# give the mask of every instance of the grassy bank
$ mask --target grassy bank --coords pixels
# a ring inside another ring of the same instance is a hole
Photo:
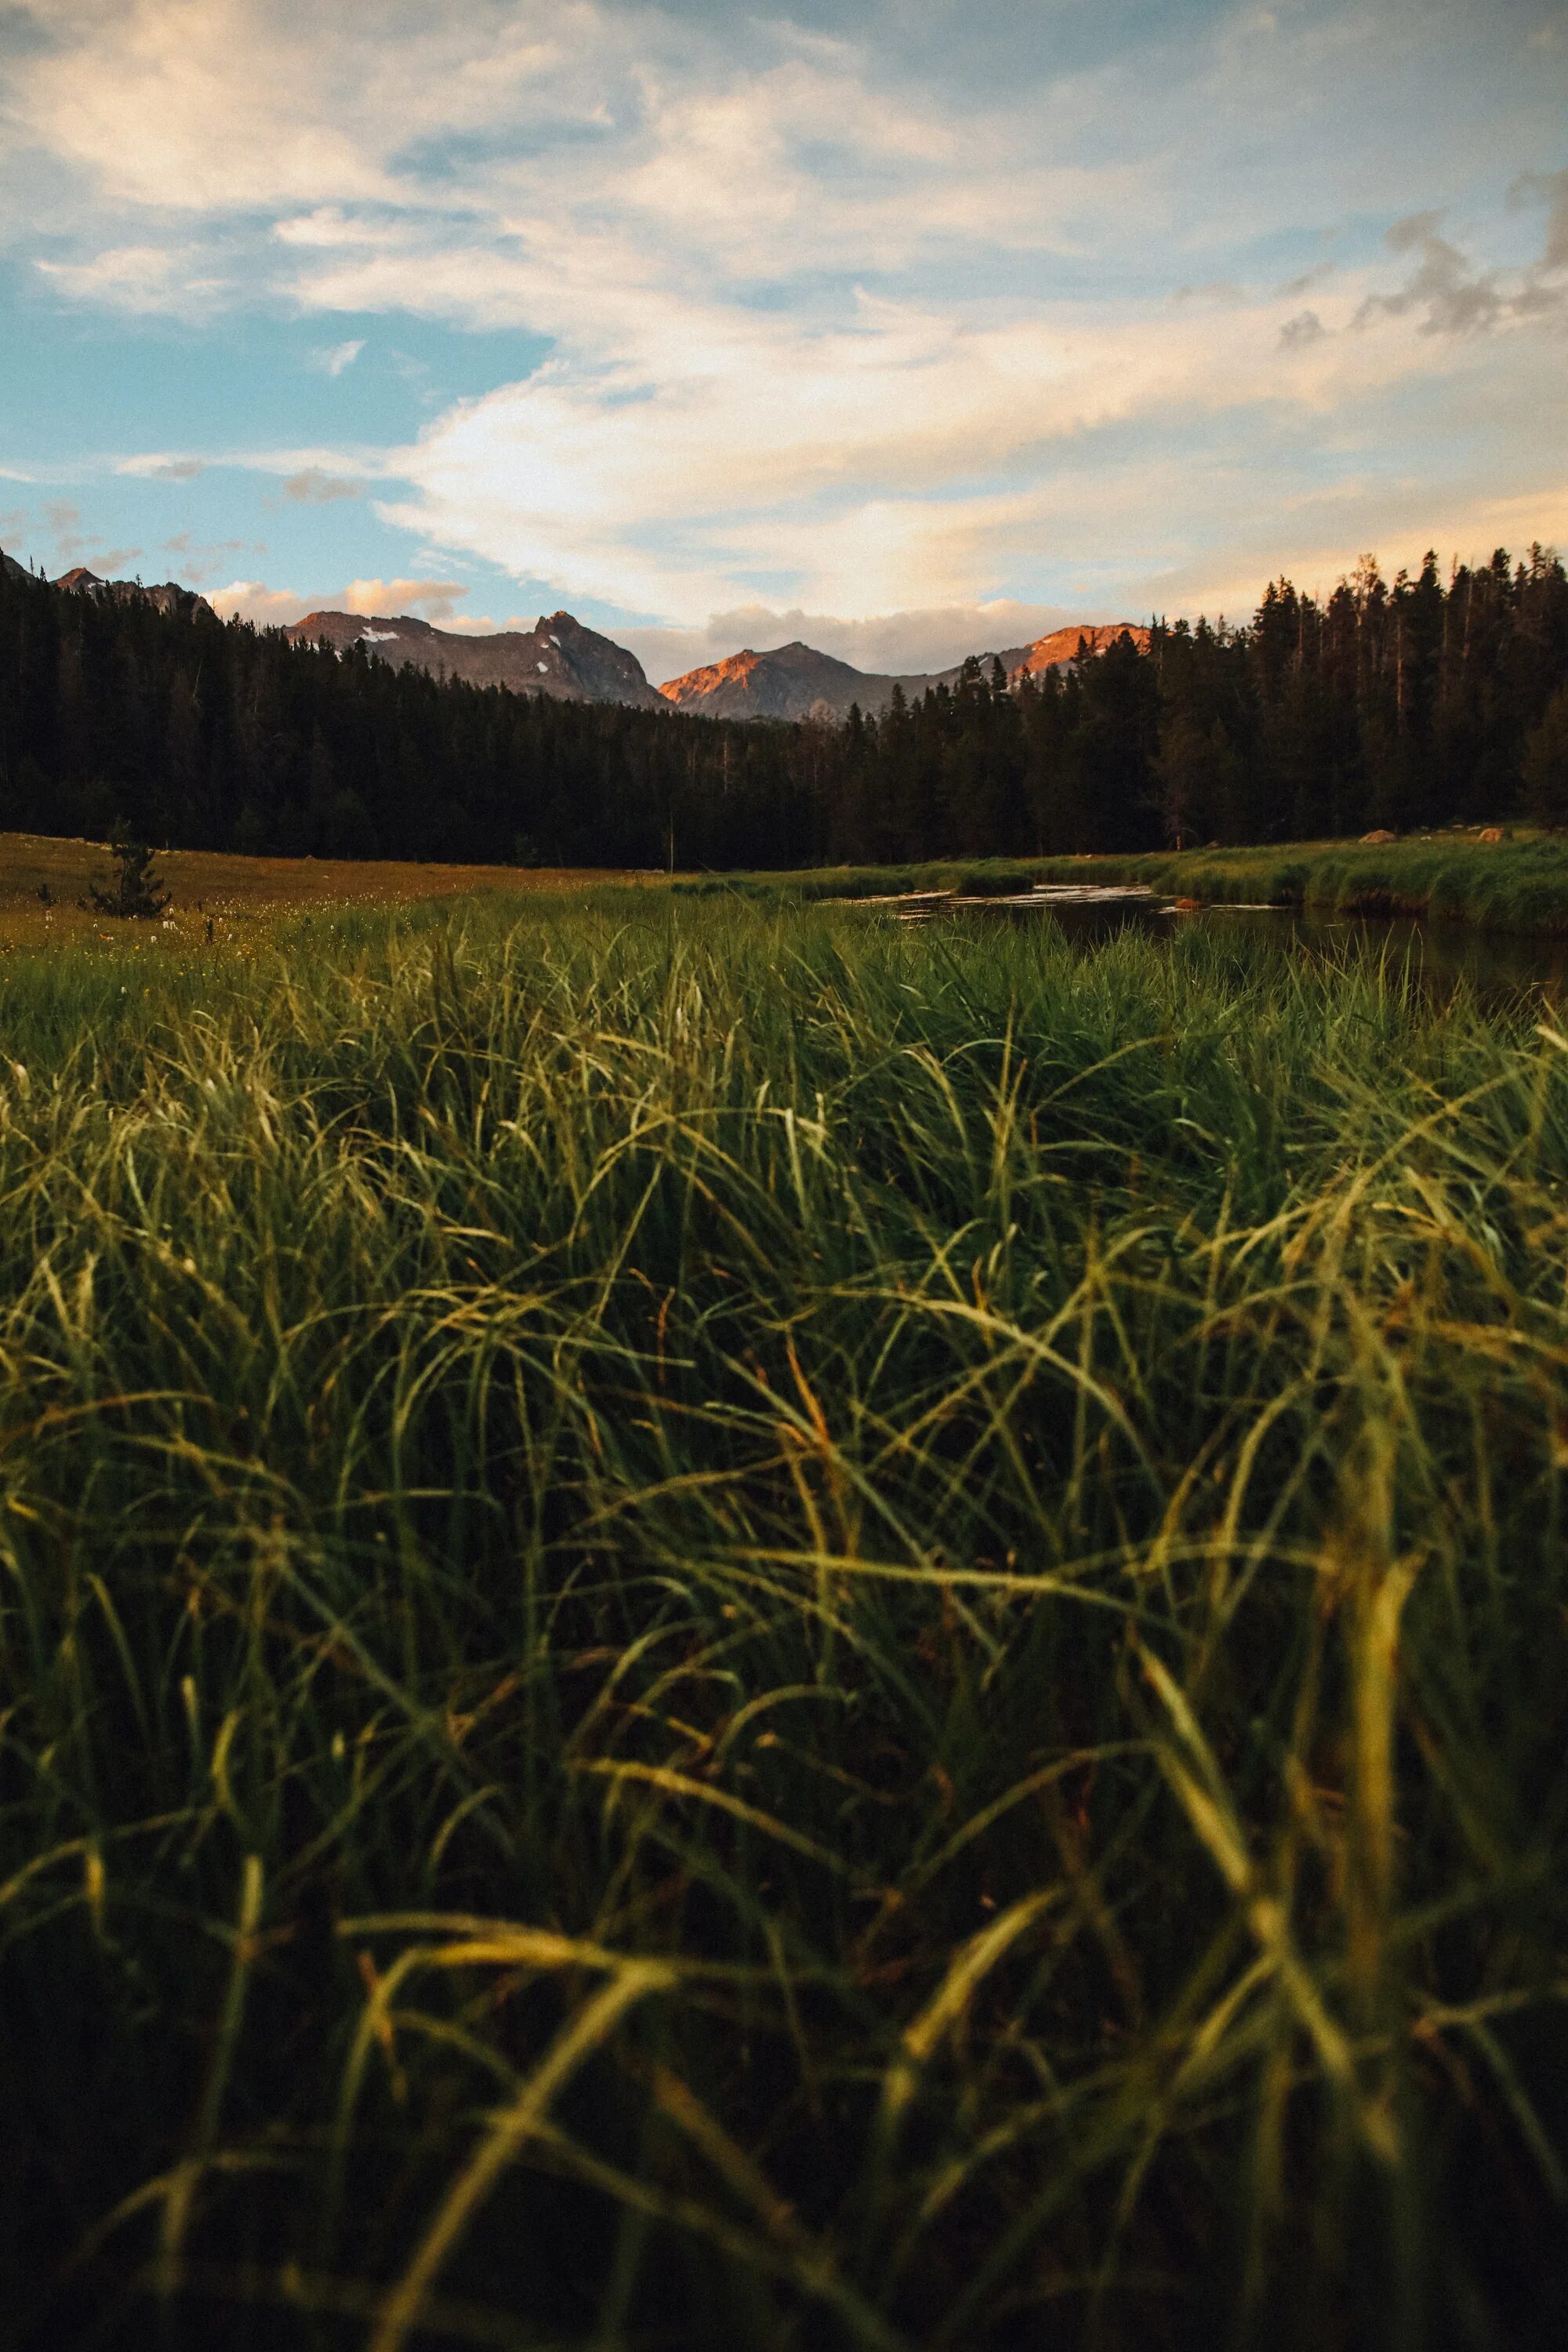
[[[1568,1461],[1568,1044],[1517,1013],[1193,933],[1076,955],[1052,932],[921,935],[734,906],[624,908],[605,899],[348,916],[184,969],[115,951],[9,961],[0,998],[0,1991],[8,2084],[0,2209],[17,2337],[44,2346],[770,2347],[1546,2345],[1568,2324],[1563,1466]]]
[[[1503,932],[1568,935],[1568,840],[1560,835],[1521,834],[1493,844],[1458,833],[1377,844],[1336,842],[1122,856],[950,861],[919,866],[816,869],[785,876],[716,877],[675,885],[685,893],[765,896],[781,891],[804,901],[920,890],[955,890],[994,893],[1029,889],[1036,881],[1145,883],[1163,892],[1213,903],[1304,907],[1339,914],[1406,915]]]

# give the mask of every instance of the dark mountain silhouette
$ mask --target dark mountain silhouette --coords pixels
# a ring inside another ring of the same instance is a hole
[[[912,702],[933,688],[956,688],[964,665],[919,674],[868,673],[799,641],[763,653],[749,648],[654,688],[635,655],[563,610],[540,618],[532,630],[473,634],[445,630],[414,615],[371,615],[321,608],[286,630],[290,642],[325,645],[340,655],[353,646],[395,667],[413,667],[436,677],[568,699],[621,703],[642,710],[673,708],[712,719],[843,719],[855,706],[868,717],[887,710],[897,688]],[[1150,632],[1137,624],[1069,625],[1030,644],[979,655],[984,668],[999,659],[1010,684],[1071,663],[1081,646],[1099,654],[1124,630],[1146,651]],[[163,612],[211,609],[198,593],[173,582],[155,584],[106,580],[79,565],[53,583],[67,592],[118,600],[142,599]],[[23,577],[22,568],[6,555],[5,564]]]
[[[202,595],[174,582],[146,585],[139,582],[104,580],[85,566],[77,566],[60,576],[53,584],[61,590],[121,602],[142,600],[162,612],[198,611],[210,615],[213,610]]]
[[[286,632],[291,642],[327,645],[341,655],[353,645],[396,667],[415,667],[435,676],[568,699],[624,703],[637,709],[659,709],[663,703],[634,655],[563,611],[540,618],[532,631],[469,635],[440,629],[416,616],[371,616],[327,610],[313,612]]]

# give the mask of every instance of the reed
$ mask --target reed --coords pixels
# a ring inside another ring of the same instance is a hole
[[[1436,994],[1389,960],[1325,962],[1192,932],[1074,952],[1054,929],[916,932],[852,916],[604,897],[285,922],[240,959],[12,958],[0,1000],[0,1982],[9,2091],[0,2200],[18,2339],[41,2346],[680,2348],[1544,2345],[1568,2322],[1563,1465],[1568,1462],[1568,1044],[1531,1005]]]

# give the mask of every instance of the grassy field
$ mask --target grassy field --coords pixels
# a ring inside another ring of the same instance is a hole
[[[643,886],[687,897],[807,902],[928,890],[998,894],[1029,889],[1036,881],[1136,883],[1205,903],[1272,905],[1344,914],[1405,915],[1500,932],[1568,936],[1568,836],[1518,830],[1500,842],[1481,842],[1473,830],[1375,844],[1341,841],[1124,856],[973,859],[880,867],[820,867],[784,873],[665,876],[661,873],[251,857],[205,852],[160,852],[155,865],[172,901],[165,920],[137,929],[140,944],[156,952],[244,940],[281,914],[402,907],[454,898]],[[0,833],[0,953],[116,940],[116,926],[79,905],[92,883],[105,880],[110,860],[101,844]]]
[[[167,959],[100,941],[11,955],[0,977],[0,1997],[6,2100],[0,2202],[11,2339],[36,2347],[517,2347],[521,2352],[1548,2346],[1568,2329],[1568,1761],[1562,1731],[1568,1652],[1568,1042],[1539,1016],[1198,932],[1073,953],[1050,925],[978,937],[609,892],[278,919],[243,956]]]
[[[547,891],[652,877],[514,867],[248,856],[206,852],[160,851],[154,867],[171,901],[165,920],[137,927],[134,938],[153,951],[197,948],[212,942],[240,940],[283,912],[310,911],[329,916],[353,908],[384,908],[478,894]],[[94,885],[107,880],[111,862],[104,845],[80,840],[0,832],[0,953],[100,941],[118,944],[121,928],[78,904]]]
[[[1279,905],[1342,914],[1405,915],[1501,932],[1568,935],[1568,836],[1520,831],[1499,842],[1482,842],[1474,830],[1403,838],[1390,843],[1326,842],[1123,856],[973,860],[894,867],[819,868],[785,876],[687,877],[674,886],[686,893],[768,895],[782,891],[801,900],[928,889],[999,892],[1028,889],[1036,881],[1146,883],[1158,891],[1206,903]]]

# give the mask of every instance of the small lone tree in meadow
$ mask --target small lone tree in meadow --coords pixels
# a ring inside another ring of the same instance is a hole
[[[161,877],[153,871],[151,847],[132,838],[126,827],[116,824],[108,845],[116,869],[108,878],[108,887],[90,885],[89,897],[79,903],[95,912],[118,918],[154,919],[163,915],[172,899],[160,887]]]

